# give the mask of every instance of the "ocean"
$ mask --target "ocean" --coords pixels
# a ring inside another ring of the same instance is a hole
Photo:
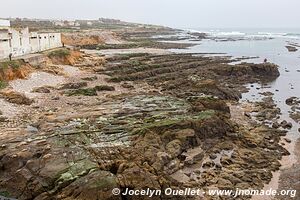
[[[185,50],[171,50],[175,52],[198,53],[203,53],[212,56],[232,56],[233,58],[250,57],[254,57],[256,58],[242,60],[241,62],[260,63],[264,62],[265,58],[269,62],[275,63],[279,66],[280,76],[274,81],[266,83],[259,83],[247,85],[249,92],[243,94],[242,98],[240,101],[245,103],[259,101],[264,97],[261,93],[266,92],[270,92],[274,93],[273,98],[275,103],[281,110],[281,117],[278,121],[285,120],[292,123],[293,127],[287,134],[287,138],[293,141],[289,144],[284,145],[292,155],[286,157],[281,161],[282,165],[282,169],[286,169],[292,166],[296,161],[298,159],[295,153],[295,147],[300,136],[297,130],[300,128],[300,124],[291,119],[289,115],[292,109],[286,103],[286,99],[292,97],[296,97],[300,98],[300,29],[185,29],[183,35],[189,32],[207,33],[208,38],[200,41],[193,40],[185,41],[187,42],[197,44]],[[281,172],[277,172],[271,182],[265,189],[278,184],[279,174]],[[286,46],[291,44],[298,46],[298,51],[294,52],[289,52]]]

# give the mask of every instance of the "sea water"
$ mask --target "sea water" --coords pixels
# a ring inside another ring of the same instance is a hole
[[[277,105],[281,110],[281,120],[286,120],[293,123],[293,128],[287,133],[287,137],[292,141],[290,144],[286,143],[285,148],[287,148],[292,155],[284,157],[281,162],[283,166],[281,169],[289,169],[299,158],[296,157],[294,150],[300,135],[298,132],[299,124],[289,117],[289,113],[291,109],[285,102],[288,97],[300,97],[300,29],[218,29],[195,29],[189,29],[185,32],[205,32],[208,36],[208,38],[200,41],[190,40],[192,41],[185,41],[196,44],[196,45],[184,50],[171,50],[175,52],[196,53],[203,53],[212,56],[232,56],[233,58],[250,57],[256,57],[252,59],[243,60],[242,62],[258,63],[262,63],[266,58],[268,62],[277,64],[279,66],[280,76],[274,81],[262,84],[258,83],[251,86],[247,85],[249,92],[243,94],[240,101],[243,102],[251,101],[252,102],[261,100],[264,96],[259,93],[270,92],[274,93],[273,99]],[[273,178],[269,185],[265,185],[265,189],[278,187],[280,173],[279,171],[273,174]],[[292,43],[299,45],[297,52],[289,52],[286,46]]]

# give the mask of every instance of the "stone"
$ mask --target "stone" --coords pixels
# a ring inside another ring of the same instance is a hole
[[[0,122],[5,122],[9,119],[5,117],[3,117],[5,116],[0,116]]]
[[[32,133],[37,133],[40,131],[35,127],[31,126],[27,126],[26,131]]]
[[[219,178],[217,183],[219,188],[229,188],[233,187],[233,186],[232,182],[226,179],[220,178]]]
[[[166,145],[166,149],[168,153],[169,154],[173,157],[177,157],[181,152],[181,141],[179,140],[174,140],[172,141]]]
[[[59,100],[61,98],[57,96],[55,97],[53,97],[52,100]]]
[[[251,118],[251,114],[247,112],[245,112],[244,115],[249,118]]]
[[[291,97],[287,99],[286,100],[286,104],[290,106],[297,104],[299,101],[297,97]]]
[[[287,129],[291,129],[293,127],[292,123],[288,122],[285,120],[284,120],[279,124],[283,127],[281,128]]]
[[[291,122],[287,123],[284,127],[283,125],[283,128],[291,129],[293,126]]]
[[[211,168],[216,164],[212,161],[208,161],[204,163],[203,163],[202,167],[205,169]]]
[[[60,90],[71,89],[79,89],[85,87],[87,87],[88,83],[87,85],[87,82],[80,82],[76,83],[68,83],[64,84],[59,88]]]
[[[115,91],[115,87],[107,85],[98,85],[94,87],[96,91]]]
[[[291,143],[291,140],[287,138],[284,138],[284,139],[287,143]]]
[[[286,48],[287,48],[289,52],[295,52],[299,50],[294,46],[287,45]]]
[[[35,88],[31,91],[34,93],[50,93],[51,92],[50,89],[49,89],[46,87],[37,87],[39,88]]]
[[[219,163],[218,163],[215,165],[216,169],[222,169],[222,165]]]
[[[208,157],[210,157],[210,159],[214,160],[215,158],[216,160],[217,156],[216,154],[212,154]]]
[[[280,124],[277,122],[275,122],[271,125],[273,126],[271,127],[276,129],[280,127]]]
[[[8,102],[20,105],[30,105],[35,101],[27,97],[23,94],[12,91],[7,91],[5,92],[1,92],[1,93],[6,101],[8,101]]]
[[[231,158],[227,156],[222,156],[221,161],[220,161],[222,165],[222,166],[226,166],[232,164],[233,162]]]

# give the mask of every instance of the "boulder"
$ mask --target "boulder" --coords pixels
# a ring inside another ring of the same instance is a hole
[[[37,87],[39,88],[35,88],[31,91],[34,93],[50,93],[50,89],[46,87]]]
[[[87,85],[87,82],[79,82],[75,83],[68,83],[64,84],[59,88],[60,90],[71,89],[81,89],[79,88],[87,87],[88,83]]]
[[[7,101],[11,103],[17,104],[20,105],[30,105],[35,101],[27,97],[23,94],[12,91],[4,91],[6,92],[1,92],[2,97]]]

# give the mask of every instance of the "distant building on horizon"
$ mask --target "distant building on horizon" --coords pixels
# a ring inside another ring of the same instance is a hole
[[[8,58],[11,54],[13,58],[14,57],[47,50],[63,46],[62,45],[61,38],[61,33],[46,33],[30,32],[28,27],[26,28],[11,28],[9,20],[0,19],[0,59]]]
[[[0,19],[0,27],[10,27],[10,21],[5,19]]]

